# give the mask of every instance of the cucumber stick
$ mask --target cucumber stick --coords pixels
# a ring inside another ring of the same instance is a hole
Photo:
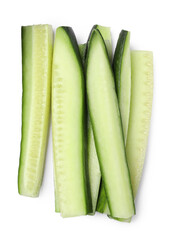
[[[123,130],[124,138],[125,143],[126,143],[128,128],[129,116],[130,110],[130,106],[131,84],[131,69],[130,48],[130,32],[123,30],[122,30],[119,36],[113,59],[113,65],[112,63],[115,79],[116,91],[118,99],[118,101],[121,117]],[[99,199],[97,207],[97,211],[101,212],[105,212],[109,213],[109,211],[103,211],[103,207],[104,209],[108,209],[108,205],[106,199],[102,193],[106,193],[101,189]],[[100,187],[103,188],[103,184]]]
[[[93,214],[95,213],[98,197],[101,179],[101,174],[97,155],[95,145],[92,127],[91,124],[89,117],[88,116],[87,125],[87,149],[88,169],[89,179],[91,194],[92,204]],[[105,27],[98,25],[94,25],[93,29],[98,29],[102,35],[102,36],[104,40],[108,51],[109,57],[111,60],[112,54],[111,34],[109,27]],[[82,44],[78,47],[80,48],[80,52],[83,62],[84,63],[85,63],[86,51],[86,44]]]
[[[130,115],[128,133],[126,149],[127,160],[130,172],[132,186],[134,197],[136,197],[137,192],[139,185],[142,173],[147,145],[151,115],[153,94],[153,56],[152,52],[146,51],[131,51],[131,100]],[[107,201],[104,205],[104,212],[109,213]],[[117,219],[123,221],[128,219],[119,219]],[[127,220],[129,221],[132,219]]]
[[[23,85],[22,108],[22,132],[21,147],[18,177],[18,189],[20,194],[25,196],[36,197],[38,196],[42,180],[47,141],[47,137],[49,124],[50,102],[50,92],[51,70],[52,48],[52,35],[53,37],[52,27],[48,25],[36,25],[32,26],[22,27],[22,79]]]
[[[100,186],[98,199],[97,203],[96,210],[101,213],[105,213],[110,214],[108,205],[107,200],[107,199],[104,186],[103,181],[101,181],[101,185]]]
[[[130,106],[131,86],[131,69],[130,48],[130,32],[123,30],[122,30],[119,36],[117,44],[115,51],[113,62],[113,68],[115,77],[116,89],[118,100],[119,107],[121,115],[122,124],[125,143],[126,144],[127,135],[128,131],[128,127],[130,110]]]
[[[146,51],[131,51],[131,96],[131,103],[129,124],[127,141],[126,146],[126,151],[129,169],[130,170],[131,180],[134,196],[136,196],[142,173],[145,156],[147,145],[151,115],[153,94],[153,56],[152,52]]]
[[[100,188],[101,174],[98,159],[96,150],[95,145],[92,127],[88,112],[87,113],[87,131],[86,135],[87,141],[87,153],[88,171],[88,175],[90,187],[91,194],[92,208],[92,214],[95,214],[96,207],[98,198],[99,188]],[[79,45],[80,52],[83,63],[85,66],[86,48],[86,44],[81,44],[83,45]]]
[[[111,36],[111,32],[109,27],[105,27],[100,25],[96,25],[92,28],[97,29],[98,29],[102,36],[104,40],[107,50],[110,61],[112,60],[112,45]]]
[[[104,185],[110,211],[112,217],[127,218],[134,216],[135,210],[129,173],[126,160],[124,142],[121,123],[120,115],[118,107],[117,97],[115,91],[115,86],[114,79],[106,47],[102,37],[98,30],[94,29],[88,42],[87,56],[86,61],[86,77],[88,104],[91,122],[93,128],[94,138]]]
[[[96,150],[93,132],[91,122],[89,118],[88,119],[88,145],[87,143],[88,149],[88,169],[90,185],[92,202],[93,214],[94,214],[96,209],[98,198],[100,186],[101,179],[101,175],[99,163]],[[98,25],[96,25],[92,28],[94,29],[98,29],[100,32],[105,42],[105,43],[108,53],[110,60],[112,57],[112,50],[110,27],[105,27]]]
[[[93,132],[91,122],[88,116],[87,139],[87,151],[88,167],[88,171],[90,187],[91,192],[92,208],[93,212],[92,210],[93,215],[95,212],[98,198],[99,190],[100,186],[101,176],[100,168],[97,155],[95,144]]]
[[[84,113],[85,99],[84,94],[85,90],[83,69],[79,50],[75,36],[72,29],[68,27],[59,27],[56,32],[53,57],[52,80],[52,125],[53,141],[54,163],[54,171],[55,191],[57,199],[56,204],[59,204],[62,217],[69,217],[81,215],[84,215],[92,211],[86,181],[84,142]]]

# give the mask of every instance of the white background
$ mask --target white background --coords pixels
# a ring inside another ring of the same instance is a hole
[[[117,239],[124,240],[167,239],[172,239],[172,114],[172,13],[169,1],[133,0],[107,0],[103,1],[99,0],[64,0],[58,1],[46,0],[13,1],[5,0],[0,2],[0,130],[0,239],[34,240],[41,239],[83,239]],[[21,100],[22,92],[21,69],[21,25],[41,24],[46,23],[52,24],[54,29],[61,25],[68,25],[73,27],[79,43],[86,41],[90,30],[94,24],[98,24],[111,27],[114,48],[116,40],[121,29],[131,30],[131,47],[137,49],[152,50],[154,54],[154,93],[153,108],[149,141],[143,176],[136,202],[137,214],[130,224],[118,222],[110,219],[104,215],[86,216],[64,219],[54,212],[54,198],[51,135],[49,142],[44,179],[39,198],[35,199],[19,196],[17,188],[17,177],[20,147],[21,119]]]

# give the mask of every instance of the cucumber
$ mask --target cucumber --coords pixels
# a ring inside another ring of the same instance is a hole
[[[97,155],[94,138],[91,122],[88,116],[87,139],[87,150],[88,168],[89,180],[91,193],[92,207],[92,213],[95,214],[96,207],[97,203],[99,190],[101,178],[101,175],[100,168]]]
[[[81,57],[83,63],[83,67],[85,62],[86,48],[86,44],[80,44],[79,47],[79,49]]]
[[[99,163],[96,150],[93,132],[91,122],[88,117],[88,169],[90,184],[91,193],[92,201],[93,214],[95,213],[98,199],[100,185],[101,179],[101,175]],[[92,29],[98,29],[100,32],[105,42],[105,43],[108,53],[110,61],[112,57],[112,53],[111,34],[110,29],[111,28],[98,25],[94,25]]]
[[[129,119],[130,107],[131,86],[131,69],[130,48],[130,32],[123,30],[122,30],[119,36],[117,44],[115,51],[113,62],[113,68],[115,77],[116,89],[118,100],[119,108],[120,110],[123,129],[124,139],[126,145],[126,143],[128,128]]]
[[[51,70],[52,48],[52,35],[53,37],[52,27],[48,25],[37,25],[31,26],[22,27],[22,81],[23,85],[22,108],[22,131],[21,146],[18,176],[18,188],[19,194],[31,197],[38,197],[42,180],[44,167],[44,163],[46,151],[47,139],[49,123],[50,103],[50,92]]]
[[[107,210],[109,214],[110,214],[108,206],[107,199],[104,186],[103,181],[101,181],[101,185],[100,186],[98,199],[97,203],[96,210],[101,213],[107,213],[106,210]],[[108,207],[108,211],[107,209]]]
[[[98,198],[99,188],[100,188],[101,174],[97,155],[95,145],[94,139],[93,132],[90,120],[88,115],[87,124],[87,149],[88,169],[89,179],[91,194],[92,204],[93,214],[95,214],[96,207]],[[94,25],[92,29],[98,29],[102,35],[106,45],[108,52],[110,60],[112,55],[112,51],[111,36],[110,29],[111,28],[98,25]],[[78,47],[80,48],[80,52],[83,62],[84,66],[85,65],[86,51],[86,44],[82,44]]]
[[[131,85],[131,69],[130,48],[130,32],[123,30],[122,30],[119,36],[113,59],[113,65],[112,63],[115,78],[116,92],[117,94],[119,107],[121,116],[123,130],[125,145],[126,143],[127,135],[130,109],[130,105]],[[106,201],[106,199],[103,195],[99,195],[99,203],[97,207],[97,211],[103,212],[103,206],[105,207],[104,208],[108,209],[108,204],[102,201]],[[103,185],[103,183],[101,187],[102,189]],[[102,200],[101,196],[103,196]]]
[[[95,143],[99,161],[101,172],[110,211],[112,217],[125,218],[129,218],[135,214],[135,210],[129,173],[126,160],[125,149],[120,116],[117,99],[113,74],[105,44],[99,30],[94,29],[88,42],[87,56],[86,61],[86,79],[88,103],[90,117],[94,135]]]
[[[112,47],[111,34],[110,27],[105,27],[100,25],[96,25],[92,28],[97,29],[98,29],[102,36],[104,40],[107,50],[110,61],[111,63],[112,57]]]
[[[99,164],[96,150],[95,145],[92,127],[91,124],[88,112],[87,113],[87,131],[85,135],[86,137],[86,146],[88,167],[88,177],[90,186],[92,205],[92,214],[95,214],[99,190],[101,178],[101,174]],[[81,44],[83,45],[79,45],[80,52],[83,63],[85,66],[86,50],[86,44]]]
[[[53,141],[54,165],[55,193],[57,193],[57,200],[55,203],[59,202],[60,210],[62,217],[70,217],[84,215],[92,211],[88,188],[86,181],[84,138],[84,122],[85,92],[84,77],[82,63],[75,35],[72,29],[68,27],[59,27],[56,32],[53,57],[52,80],[52,127]]]
[[[129,124],[127,141],[126,146],[126,151],[129,169],[130,170],[131,180],[134,196],[136,196],[142,173],[147,145],[151,115],[153,94],[153,56],[152,52],[146,51],[131,51],[131,87],[132,85],[131,92],[131,103]]]
[[[153,94],[153,56],[152,52],[146,51],[131,51],[131,104],[130,113],[128,134],[126,148],[127,160],[130,171],[131,180],[133,191],[134,197],[136,197],[137,192],[139,185],[142,173],[147,145],[151,115]],[[104,212],[108,213],[108,207],[107,201],[104,208]],[[130,222],[131,218],[127,219],[119,219],[117,220]]]

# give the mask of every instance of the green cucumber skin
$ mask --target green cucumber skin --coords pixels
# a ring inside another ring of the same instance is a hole
[[[76,188],[77,196],[74,191],[70,193],[73,205],[70,206],[66,205],[66,210],[67,208],[71,209],[71,212],[67,212],[65,209],[65,203],[64,199],[67,199],[67,196],[65,192],[65,187],[69,188],[70,183],[66,183],[67,185],[61,182],[62,178],[60,176],[62,173],[58,171],[66,170],[61,168],[58,170],[56,159],[58,156],[58,150],[56,150],[56,144],[55,140],[53,140],[54,157],[55,179],[57,178],[57,184],[54,186],[57,187],[57,191],[59,196],[60,211],[63,217],[68,217],[82,215],[92,212],[92,208],[91,204],[89,184],[87,182],[87,163],[85,157],[84,134],[85,118],[85,114],[84,110],[85,102],[84,89],[85,89],[83,69],[81,58],[76,38],[72,29],[68,27],[61,27],[56,30],[60,33],[57,34],[63,34],[62,37],[65,36],[64,38],[69,40],[63,40],[67,41],[68,47],[66,44],[66,50],[67,48],[71,51],[72,56],[71,56],[76,63],[74,63],[77,67],[78,74],[80,75],[80,80],[75,81],[82,81],[78,84],[82,86],[76,91],[80,91],[79,96],[81,93],[82,98],[80,103],[77,104],[81,104],[81,108],[77,109],[79,110],[80,117],[78,116],[81,120],[80,126],[81,126],[80,132],[79,134],[82,139],[81,144],[78,150],[74,147],[75,151],[81,151],[82,155],[82,169],[78,170],[83,172],[81,173],[76,173],[76,177],[81,174],[82,175],[81,179],[83,183],[82,191]],[[55,100],[57,96],[53,87],[52,105],[54,114],[56,114],[54,110],[55,108]],[[55,139],[56,134],[55,131],[57,124],[55,121],[56,115],[53,115],[53,135],[54,135],[53,139]],[[67,64],[63,58],[64,63],[58,61],[53,61],[53,66],[54,68],[54,64],[62,64],[59,66],[62,66],[70,63],[66,60]],[[77,208],[76,203],[78,197],[83,199],[83,202],[79,203],[82,209]],[[56,47],[55,45],[54,54],[54,58],[57,59],[58,52],[55,52]],[[58,72],[60,73],[60,77],[64,82],[63,77],[63,72]],[[66,172],[65,176],[70,179],[70,177]],[[71,91],[75,92],[71,85]],[[53,86],[56,84],[53,79]],[[63,152],[62,155],[63,157],[66,156]],[[72,130],[70,131],[74,132],[76,130]],[[64,164],[68,164],[65,161]],[[74,184],[72,188],[75,188]],[[66,139],[63,141],[66,142]],[[78,157],[80,156],[80,152],[79,154]],[[79,163],[78,167],[81,164]],[[83,194],[83,197],[80,195]],[[63,98],[65,97],[63,94]],[[80,161],[79,159],[76,161]],[[56,45],[56,39],[55,42]],[[69,100],[64,100],[67,101]],[[66,110],[66,105],[65,108]]]
[[[88,123],[87,129],[88,133],[87,140],[87,153],[88,165],[89,181],[91,192],[92,206],[92,210],[93,210],[92,214],[96,214],[95,213],[97,202],[99,189],[101,177],[101,174],[98,159],[95,144],[93,132],[91,122],[89,118],[88,117],[87,125]]]
[[[32,197],[38,197],[42,181],[43,175],[45,158],[47,143],[49,124],[50,102],[50,89],[52,48],[53,31],[51,25],[36,25],[32,26],[24,26],[21,28],[22,48],[22,86],[23,90],[22,97],[22,129],[20,153],[18,176],[18,192],[22,195]],[[39,115],[37,117],[36,110],[40,114],[37,100],[45,103],[40,107],[42,118],[40,121],[40,125],[38,128],[38,123],[34,122]],[[35,52],[42,54],[43,59],[39,59],[35,57]],[[34,163],[31,157],[36,155]],[[41,41],[42,46],[38,46],[38,41]],[[39,81],[41,81],[42,86],[39,89]],[[38,144],[36,149],[34,148],[35,144]],[[37,78],[40,73],[41,77]],[[32,117],[34,121],[30,121]],[[36,87],[39,92],[36,92]],[[43,69],[43,64],[45,65]]]
[[[84,67],[86,55],[86,44],[80,44],[79,47],[80,54],[83,64]]]
[[[94,136],[92,137],[94,138],[90,140],[90,145],[94,145],[94,146],[91,147],[95,149],[94,152],[95,158],[94,162],[97,162],[97,167],[95,167],[97,174],[99,174],[100,177],[99,181],[99,185],[98,183],[96,184],[99,189],[99,190],[96,194],[95,201],[93,201],[93,206],[94,206],[93,210],[96,211],[100,210],[100,212],[103,211],[103,205],[102,207],[103,202],[106,204],[104,201],[106,200],[104,186],[103,188],[103,183],[101,180],[101,175],[99,163],[97,154],[95,146],[95,143]],[[112,58],[112,49],[111,34],[110,29],[109,27],[105,27],[97,24],[95,25],[94,25],[90,33],[89,38],[91,37],[92,32],[94,29],[98,30],[103,39],[105,43],[106,47],[110,62],[111,62]],[[93,132],[91,123],[89,120],[90,129],[89,127],[90,134],[94,135]],[[99,193],[100,191],[101,196],[104,197],[103,199],[99,198]],[[102,193],[100,190],[100,189],[102,189]],[[89,40],[88,38],[88,40],[87,43]],[[101,199],[100,201],[98,200]]]
[[[122,30],[120,33],[115,51],[113,61],[113,65],[112,63],[115,78],[116,92],[117,94],[119,107],[121,116],[123,131],[125,144],[126,144],[128,128],[129,121],[130,107],[131,86],[131,70],[130,49],[130,32],[126,31],[127,30]],[[108,204],[104,204],[105,207]]]
[[[22,191],[20,185],[21,187],[20,181],[21,183],[21,176],[20,178],[21,173],[21,169],[23,164],[23,160],[22,162],[24,152],[23,149],[24,142],[28,137],[28,133],[26,133],[25,133],[25,129],[24,124],[27,126],[29,126],[29,116],[26,114],[30,112],[30,107],[29,109],[30,103],[29,105],[30,100],[29,97],[29,93],[31,90],[31,84],[27,86],[27,82],[31,79],[31,73],[29,66],[32,60],[32,51],[30,50],[28,55],[27,48],[32,49],[32,27],[30,26],[28,27],[21,27],[21,31],[22,49],[22,90],[23,88],[22,97],[22,134],[20,150],[19,168],[18,173],[18,190],[20,195]],[[28,56],[25,59],[26,54],[27,52]],[[28,41],[25,40],[28,39]],[[35,195],[38,196],[38,194]],[[29,88],[28,90],[26,89]],[[27,134],[27,138],[26,135],[26,134]]]
[[[109,27],[105,27],[100,25],[96,25],[92,28],[95,29],[99,30],[99,31],[102,36],[102,37],[104,40],[107,50],[110,62],[111,62],[112,58],[112,45],[111,34],[110,29]]]
[[[130,181],[129,172],[127,167],[127,163],[125,157],[124,158],[121,163],[121,164],[125,164],[123,165],[126,172],[125,179],[123,183],[126,184],[128,191],[130,192],[128,196],[130,196],[128,200],[124,200],[126,208],[123,212],[123,208],[121,208],[121,203],[122,202],[118,201],[118,204],[113,205],[114,200],[111,195],[112,194],[113,196],[113,190],[112,193],[109,192],[108,187],[109,182],[105,181],[107,180],[105,176],[106,168],[104,164],[103,163],[103,159],[101,159],[102,156],[100,144],[97,130],[96,129],[95,121],[93,117],[94,112],[93,114],[92,106],[90,110],[90,104],[91,98],[89,91],[90,87],[89,85],[91,80],[89,80],[88,74],[90,70],[88,70],[89,68],[89,60],[90,56],[89,56],[92,49],[92,42],[94,38],[94,34],[95,36],[102,40],[100,45],[100,41],[97,46],[102,45],[103,47],[104,54],[106,55],[106,59],[109,71],[111,72],[107,73],[113,78],[113,75],[110,63],[109,61],[107,49],[106,50],[105,44],[101,35],[98,30],[93,30],[91,36],[89,40],[87,51],[86,67],[87,87],[88,103],[90,116],[94,134],[96,147],[97,152],[101,171],[103,179],[105,186],[106,195],[108,196],[108,203],[110,207],[110,211],[112,216],[117,217],[123,217],[125,216],[127,218],[131,216],[135,213],[135,210],[133,198],[131,185]],[[111,89],[111,93],[114,97],[115,103],[114,108],[115,106],[115,111],[117,111],[118,121],[119,126],[121,124],[120,120],[120,116],[118,106],[117,99],[115,95],[115,89]],[[121,130],[120,134],[121,134],[119,146],[121,144],[120,150],[124,153],[123,157],[124,156],[125,156],[123,137],[122,136],[122,127]],[[114,84],[114,80],[108,84]],[[119,210],[117,206],[117,205],[120,205]],[[124,195],[126,194],[125,190],[124,192],[123,191]],[[127,212],[125,215],[125,210]],[[91,102],[92,105],[94,103],[92,102]],[[118,130],[119,132],[119,127]],[[120,216],[117,215],[119,214]]]
[[[121,83],[120,81],[121,77],[121,69],[123,54],[125,46],[126,39],[129,32],[124,30],[122,30],[119,36],[117,44],[115,51],[113,62],[113,66],[115,78],[116,88],[116,92],[119,99],[120,90],[121,86],[120,87]]]
[[[129,119],[130,111],[131,88],[131,68],[130,47],[130,32],[123,30],[122,30],[119,36],[116,49],[115,50],[113,64],[113,68],[115,77],[116,85],[116,90],[118,98],[119,108],[120,110],[123,129],[125,145],[126,145],[127,136],[128,130]]]
[[[131,69],[132,75],[131,73],[132,79],[131,77],[132,82],[131,95],[131,105],[130,116],[129,127],[126,146],[126,151],[128,164],[130,171],[131,180],[133,191],[134,197],[136,197],[142,173],[147,145],[151,115],[152,104],[153,92],[153,56],[152,52],[146,51],[131,51]],[[118,219],[121,221],[130,222],[131,218],[127,219]]]
[[[96,211],[101,212],[99,213],[104,213],[105,207],[105,206],[107,203],[107,199],[104,186],[103,181],[101,181],[101,183],[99,191],[99,195],[96,208]]]
[[[87,139],[87,149],[88,169],[90,185],[91,191],[93,214],[95,214],[98,198],[99,188],[100,188],[101,174],[98,159],[96,151],[93,133],[91,123],[88,116],[87,125],[87,129],[88,134]],[[112,57],[112,51],[111,36],[110,29],[111,28],[98,25],[94,25],[91,31],[91,33],[94,29],[98,29],[100,32],[105,42],[107,49],[110,60]],[[81,44],[79,46],[81,57],[83,61],[83,65],[85,65],[86,53],[87,44]],[[91,36],[90,32],[89,38]]]
[[[87,118],[86,119],[87,125],[85,134],[86,152],[87,166],[86,164],[88,171],[88,181],[87,181],[90,187],[90,191],[91,195],[90,197],[92,201],[92,213],[89,214],[94,215],[95,213],[97,202],[99,189],[101,176],[99,164],[96,150],[95,145],[92,127],[91,125],[91,121],[90,121],[88,112],[86,109],[87,114]],[[83,64],[84,67],[85,65],[86,53],[86,49],[87,45],[86,44],[82,44],[78,46],[80,47],[79,48]]]
[[[87,152],[87,145],[85,145],[86,141],[85,139],[86,135],[84,134],[83,138],[84,150],[84,171],[85,190],[86,198],[86,203],[87,213],[89,214],[93,212],[92,210],[92,206],[91,193],[89,180],[88,171]],[[83,58],[81,55],[81,53],[78,45],[77,40],[74,33],[72,28],[68,27],[63,27],[66,31],[68,34],[72,44],[74,48],[74,50],[77,55],[78,61],[83,72],[83,74],[84,75],[84,71]],[[84,103],[85,103],[83,107],[83,119],[84,131],[85,133],[87,130],[87,119],[86,117],[87,113],[87,109],[84,109],[84,107],[86,104],[86,99],[85,88],[86,88],[85,84],[85,80],[84,79],[83,82],[83,86],[82,84],[83,89],[83,93]],[[87,47],[83,46],[83,57],[86,53],[86,48]],[[83,79],[86,77],[84,76],[83,77]]]
[[[111,62],[112,58],[112,45],[111,34],[110,29],[109,27],[105,27],[97,24],[95,24],[92,28],[89,35],[87,42],[85,51],[84,52],[85,56],[84,54],[85,60],[86,60],[88,45],[88,43],[93,31],[95,30],[99,31],[99,32],[103,39],[105,43],[106,49],[110,62]],[[82,49],[81,48],[81,53],[83,53]]]

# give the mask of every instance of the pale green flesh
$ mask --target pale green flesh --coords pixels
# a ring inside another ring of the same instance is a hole
[[[55,171],[55,166],[54,168],[54,188],[55,202],[55,212],[60,213],[60,200],[58,190],[58,184]],[[54,145],[53,148],[53,153],[55,152],[54,149]],[[54,159],[55,158],[55,154],[52,155],[54,155]],[[53,160],[55,161],[55,159]]]
[[[51,70],[52,48],[52,27],[48,25],[36,25],[34,26],[22,27],[22,67],[23,81],[22,126],[22,135],[21,146],[20,161],[18,177],[18,182],[19,194],[27,196],[34,197],[38,196],[42,180],[47,141],[49,123],[50,105],[50,92]]]
[[[87,139],[88,137],[87,149],[88,169],[90,186],[92,203],[93,214],[95,213],[98,197],[100,184],[101,176],[101,174],[98,159],[96,150],[95,145],[92,127],[89,118],[87,123],[88,127],[88,134]],[[112,57],[112,53],[111,34],[110,29],[111,28],[98,25],[96,25],[95,28],[99,30],[102,35],[104,39],[109,56],[110,60]],[[80,50],[80,53],[83,60],[83,64],[85,61],[85,52],[86,44],[83,44],[79,46]]]
[[[61,215],[64,217],[69,217],[87,214],[86,198],[85,191],[84,160],[84,146],[83,137],[84,133],[83,124],[84,89],[83,84],[84,79],[82,70],[69,37],[65,30],[62,27],[57,29],[56,33],[54,51],[53,59],[52,92],[52,121],[53,141],[54,163],[54,176],[56,184],[55,185],[58,195],[57,203],[59,202]]]
[[[124,144],[120,117],[115,89],[114,79],[107,53],[103,40],[97,30],[94,30],[91,38],[87,62],[87,68],[86,72],[87,76],[87,89],[89,110],[91,118],[98,156],[102,175],[111,215],[114,217],[129,218],[135,213],[129,174],[126,161]]]
[[[152,52],[146,51],[131,51],[131,84],[132,88],[131,95],[131,104],[129,126],[126,149],[127,159],[128,164],[130,171],[131,180],[133,191],[134,197],[136,197],[137,192],[139,185],[142,173],[147,145],[147,141],[149,132],[149,127],[150,123],[152,106],[153,90],[153,56]],[[118,219],[119,221],[123,221],[130,222],[131,218],[127,219]],[[108,205],[106,202],[106,207],[104,212],[108,212],[106,213],[109,214]]]
[[[131,93],[131,103],[129,124],[127,141],[126,146],[126,151],[129,169],[130,170],[131,180],[134,196],[136,196],[142,173],[145,156],[147,145],[149,130],[152,106],[153,90],[153,56],[152,52],[146,51],[131,51],[131,84],[132,88]]]
[[[101,176],[101,174],[98,159],[96,150],[95,145],[94,139],[93,132],[90,120],[88,120],[88,147],[87,145],[88,153],[88,165],[89,179],[90,183],[91,195],[92,203],[93,213],[95,213],[98,196],[100,184]]]
[[[126,149],[127,159],[128,164],[129,168],[134,197],[136,197],[137,192],[139,185],[142,173],[147,145],[147,141],[149,132],[149,127],[150,123],[152,106],[153,90],[153,56],[152,52],[146,51],[131,51],[131,103],[130,115],[129,126]],[[109,214],[108,204],[106,202],[105,213]],[[132,221],[128,218],[128,222]]]
[[[126,143],[127,135],[128,131],[128,127],[130,110],[130,105],[131,87],[131,68],[130,49],[130,35],[129,31],[126,38],[125,45],[122,60],[121,68],[120,91],[118,99],[122,122],[124,137],[125,145]]]
[[[99,25],[97,25],[96,30],[97,28],[100,32],[105,42],[109,57],[110,61],[112,60],[112,45],[111,34],[110,27],[106,27]]]
[[[130,34],[128,31],[124,44],[124,48],[122,53],[121,51],[122,57],[120,65],[117,61],[115,64],[119,64],[120,68],[120,79],[116,79],[116,81],[120,82],[118,92],[118,101],[121,117],[123,130],[125,145],[126,143],[127,135],[128,131],[128,127],[130,110],[130,106],[131,86],[131,67],[130,48]],[[106,208],[103,212],[108,214],[109,210],[108,209],[108,205],[107,203],[105,204]],[[114,66],[115,70],[118,66]],[[117,47],[119,47],[118,44]],[[115,76],[118,77],[118,76],[119,75]]]
[[[91,194],[92,208],[92,212],[94,215],[96,208],[97,202],[100,184],[101,176],[101,174],[98,159],[96,150],[95,145],[94,139],[93,132],[90,120],[88,115],[87,120],[87,152],[88,168],[88,172],[90,188]],[[81,44],[83,45],[79,45],[80,52],[82,59],[83,63],[85,63],[85,54],[86,44]]]
[[[97,203],[98,199],[99,189],[100,187],[101,175],[99,163],[96,150],[95,145],[94,139],[93,132],[90,120],[88,122],[88,161],[89,171],[90,183],[91,193],[92,203],[93,213],[95,213]],[[112,57],[112,53],[111,34],[110,29],[111,28],[98,25],[96,27],[100,32],[105,42],[108,53],[110,60]]]

